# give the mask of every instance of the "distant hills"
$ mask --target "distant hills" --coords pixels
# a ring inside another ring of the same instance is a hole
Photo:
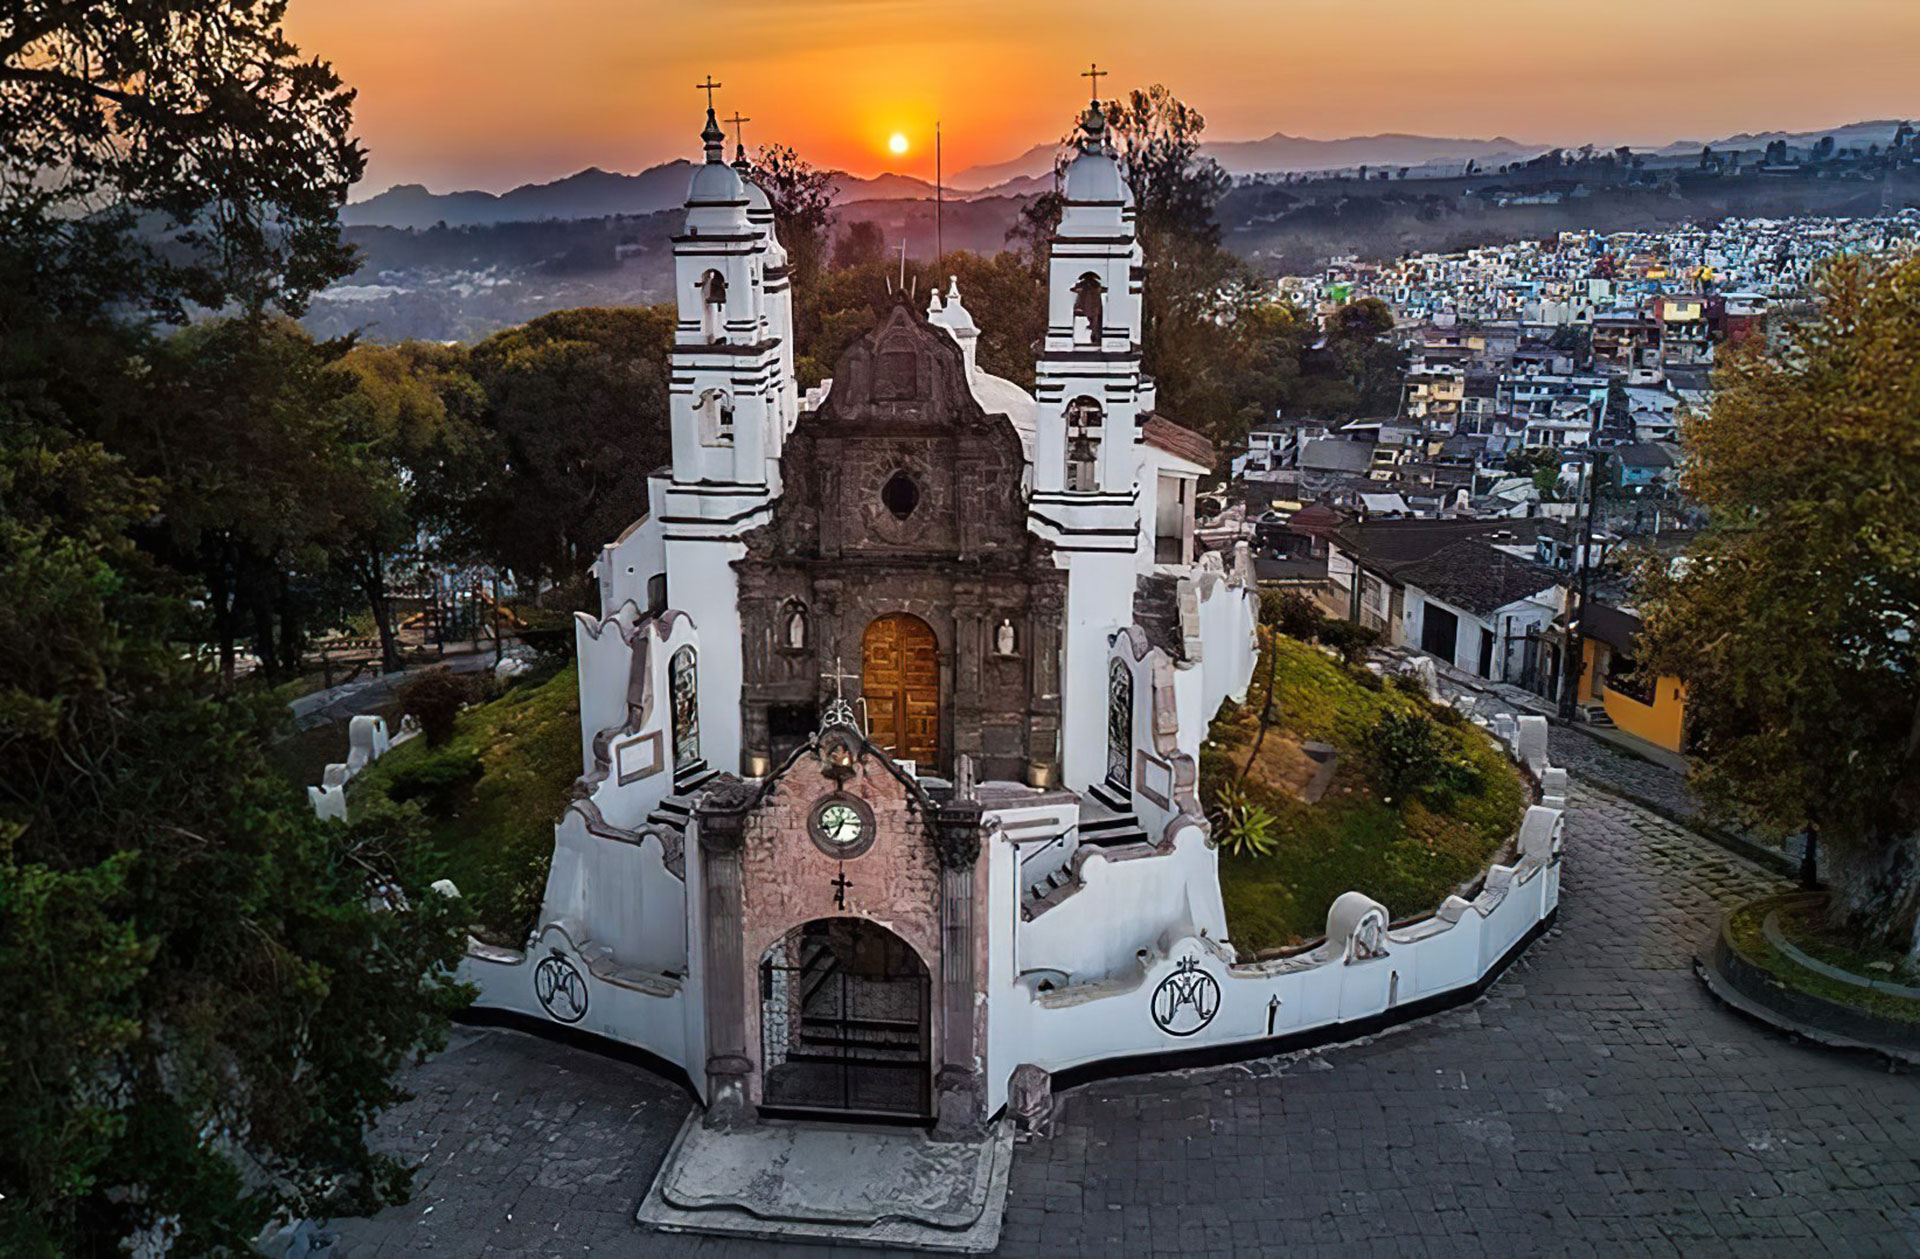
[[[629,175],[591,168],[552,182],[522,185],[503,194],[475,190],[436,194],[417,184],[400,185],[345,207],[340,218],[344,226],[425,229],[442,223],[455,228],[518,222],[589,219],[621,215],[646,215],[683,205],[694,164],[682,158]],[[838,201],[932,198],[934,185],[918,178],[889,173],[868,179],[836,172],[834,182]]]
[[[523,185],[501,195],[477,190],[436,194],[417,184],[400,185],[345,207],[341,219],[346,226],[426,229],[441,223],[455,227],[652,214],[682,205],[693,164],[682,158],[631,175],[591,168],[552,182]],[[1211,142],[1203,150],[1231,174],[1351,170],[1357,167],[1433,167],[1475,161],[1483,169],[1536,156],[1547,148],[1499,136],[1488,139],[1452,138],[1390,133],[1323,141],[1276,133],[1261,140]],[[972,166],[951,177],[949,198],[1028,196],[1049,188],[1058,144],[1038,144],[1009,161]],[[1776,140],[1805,147],[1830,134],[1841,149],[1888,143],[1899,123],[1888,120],[1853,123],[1825,130],[1744,134],[1706,142],[1718,151],[1759,149]],[[836,171],[833,181],[840,204],[931,199],[934,187],[924,178],[888,173],[867,179]],[[1703,142],[1683,140],[1646,152],[1675,158],[1698,151]]]

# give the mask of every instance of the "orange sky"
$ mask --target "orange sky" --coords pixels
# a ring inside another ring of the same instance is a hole
[[[944,120],[946,172],[1005,159],[1063,131],[1086,92],[1076,74],[1092,58],[1115,71],[1105,91],[1161,80],[1208,115],[1211,138],[1248,139],[1280,131],[1317,138],[1400,131],[1559,143],[1652,144],[1752,130],[1797,130],[1920,113],[1920,0],[1323,0],[538,0],[293,0],[286,24],[305,53],[327,58],[360,93],[357,124],[372,157],[360,198],[396,182],[422,182],[438,191],[552,179],[590,165],[626,172],[697,151],[702,99],[692,85],[710,71],[722,84],[719,107],[749,115],[748,144],[785,140],[820,165],[932,175],[931,125]],[[904,159],[884,150],[896,130],[913,143]]]

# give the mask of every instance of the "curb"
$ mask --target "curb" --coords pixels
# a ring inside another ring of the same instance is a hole
[[[1694,971],[1713,996],[1738,1013],[1793,1037],[1829,1048],[1871,1053],[1895,1065],[1920,1066],[1920,1027],[1905,1025],[1784,985],[1769,972],[1740,954],[1726,931],[1731,912],[1723,913],[1695,957]],[[1765,902],[1790,900],[1801,893],[1746,902],[1742,909]]]

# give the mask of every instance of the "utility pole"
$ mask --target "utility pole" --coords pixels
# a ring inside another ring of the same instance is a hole
[[[1593,529],[1599,490],[1600,475],[1606,453],[1590,443],[1588,450],[1585,518],[1580,551],[1576,614],[1569,617],[1568,656],[1562,667],[1562,685],[1559,706],[1561,719],[1569,721],[1573,720],[1580,680],[1585,670],[1585,648],[1584,619],[1591,596],[1592,556],[1594,537]]]
[[[935,252],[936,274],[934,282],[937,286],[938,278],[937,269],[939,261],[944,255],[943,236],[943,177],[941,123],[936,119],[936,248]]]

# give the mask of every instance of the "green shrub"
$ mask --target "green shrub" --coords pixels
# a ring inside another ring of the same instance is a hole
[[[1322,623],[1317,636],[1320,642],[1333,649],[1350,665],[1364,662],[1370,650],[1382,640],[1378,630],[1351,621],[1339,619],[1327,619]]]
[[[1395,803],[1438,785],[1446,760],[1437,726],[1431,719],[1414,712],[1390,710],[1380,716],[1368,732],[1366,750],[1375,784],[1386,802]]]
[[[1423,702],[1429,702],[1429,697],[1424,683],[1417,677],[1411,674],[1395,673],[1389,679],[1390,684],[1402,692]]]
[[[427,670],[398,690],[402,713],[415,718],[430,746],[441,746],[452,736],[458,712],[475,696],[475,689],[470,679],[441,667]]]
[[[396,801],[423,800],[440,797],[453,788],[471,782],[479,777],[483,769],[479,755],[467,748],[444,748],[406,762],[393,770],[388,779],[387,796]]]
[[[1325,614],[1317,604],[1297,591],[1263,593],[1261,601],[1261,622],[1299,641],[1314,641],[1318,639],[1326,622]]]

